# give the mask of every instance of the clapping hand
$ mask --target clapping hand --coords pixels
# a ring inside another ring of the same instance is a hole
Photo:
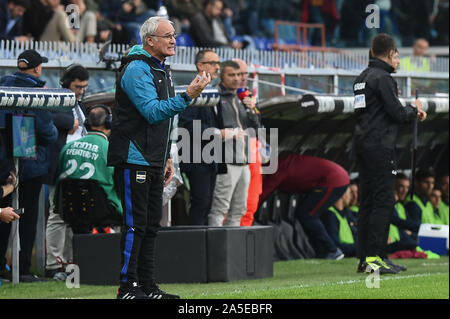
[[[197,75],[187,88],[186,92],[189,96],[192,99],[196,98],[211,81],[211,75],[208,73],[207,75],[204,70],[202,74],[203,75]]]

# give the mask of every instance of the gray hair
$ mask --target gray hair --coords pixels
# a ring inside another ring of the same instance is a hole
[[[158,16],[153,16],[146,20],[142,25],[140,29],[140,37],[143,45],[145,45],[145,41],[147,36],[149,35],[153,35],[155,34],[160,22],[161,22],[165,21],[169,23],[173,26],[174,24],[173,22],[164,17]]]

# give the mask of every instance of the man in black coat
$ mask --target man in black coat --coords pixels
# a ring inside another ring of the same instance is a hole
[[[381,274],[397,272],[383,261],[387,239],[390,220],[394,203],[394,189],[396,170],[394,153],[396,144],[398,126],[417,117],[421,121],[425,120],[426,114],[422,109],[421,100],[416,100],[414,104],[404,107],[399,100],[397,84],[390,74],[397,71],[399,64],[398,51],[394,40],[388,35],[383,33],[376,36],[372,41],[370,65],[356,79],[354,85],[356,123],[354,133],[354,142],[360,177],[361,201],[358,217],[358,256],[360,260],[359,268],[365,268],[369,266],[371,271],[379,270]]]
[[[211,141],[207,140],[204,141],[200,139],[206,129],[213,129],[218,127],[216,114],[214,108],[206,107],[190,107],[180,114],[179,119],[179,127],[188,130],[190,137],[190,143],[189,147],[190,155],[189,161],[185,161],[180,162],[180,168],[182,172],[186,174],[189,180],[190,190],[190,198],[191,206],[189,212],[189,225],[207,225],[207,216],[211,207],[212,198],[217,174],[217,163],[206,163],[202,157],[200,163],[193,163],[194,151],[197,150],[202,151],[204,146]],[[220,63],[218,55],[213,50],[202,50],[197,53],[195,62],[198,74],[205,72],[210,74],[212,80],[217,79],[220,68]],[[198,137],[194,136],[194,128],[197,123],[199,126],[199,133],[202,133]]]

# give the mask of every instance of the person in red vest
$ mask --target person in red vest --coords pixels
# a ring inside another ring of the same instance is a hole
[[[343,258],[344,254],[335,244],[328,234],[320,218],[321,214],[336,202],[345,192],[349,185],[350,181],[347,171],[339,165],[331,161],[325,159],[309,156],[294,154],[289,155],[278,158],[278,169],[276,173],[269,175],[264,175],[263,186],[263,191],[259,200],[260,205],[277,189],[282,192],[288,194],[301,193],[306,195],[296,208],[296,217],[300,222],[318,257],[338,260]]]

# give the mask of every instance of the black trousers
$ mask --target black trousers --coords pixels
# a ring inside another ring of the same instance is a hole
[[[394,161],[394,150],[379,148],[359,148],[357,152],[357,160],[360,177],[360,191],[361,195],[360,204],[360,208],[358,214],[358,239],[357,256],[362,260],[370,256],[376,256],[385,257],[389,228],[394,201],[395,181],[396,169]]]
[[[183,171],[187,176],[189,180],[190,190],[190,200],[189,221],[189,225],[207,225],[208,223],[207,217],[211,208],[212,199],[217,175],[214,165],[207,165],[200,164],[196,165],[192,165],[188,171]]]
[[[5,256],[8,248],[8,244],[10,233],[11,227],[11,223],[4,223],[0,221],[0,271],[5,268],[6,262],[6,256]],[[0,207],[4,208],[7,207],[11,207],[11,200],[12,196],[8,195],[7,197],[0,199]]]
[[[19,181],[19,207],[24,209],[24,213],[19,220],[19,235],[20,241],[19,264],[19,276],[30,274],[32,254],[37,228],[37,223],[39,208],[39,197],[42,185],[42,177],[38,177],[36,178],[24,181]],[[11,229],[11,224],[0,223],[0,268],[2,268],[6,261],[4,257],[7,249],[8,241]],[[3,201],[5,205],[4,207],[11,205],[10,196],[8,197],[7,202]]]
[[[42,177],[39,177],[25,181],[19,183],[19,206],[25,210],[19,221],[20,248],[19,259],[19,271],[20,275],[30,274],[32,252],[35,240],[37,228],[37,223],[39,207],[39,197],[42,186]]]
[[[120,279],[122,283],[130,282],[136,282],[144,287],[151,286],[155,283],[154,274],[154,265],[155,243],[157,232],[160,227],[160,222],[162,215],[162,198],[164,181],[162,168],[141,168],[131,167],[129,168],[116,168],[114,177],[116,190],[122,202],[123,208],[123,222],[121,242],[121,266]]]

